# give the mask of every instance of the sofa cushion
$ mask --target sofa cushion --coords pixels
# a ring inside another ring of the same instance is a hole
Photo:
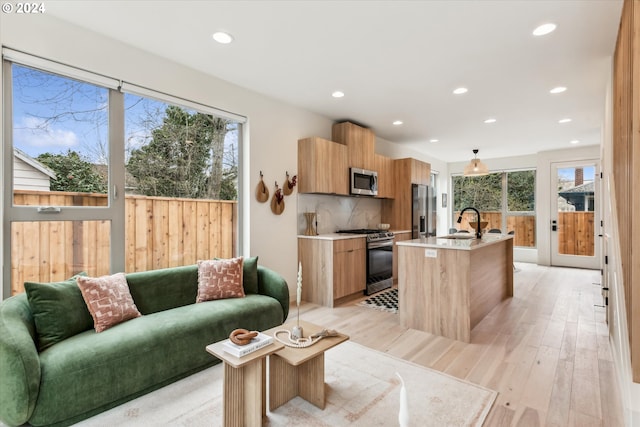
[[[255,257],[245,257],[243,261],[243,286],[245,294],[259,294],[258,283],[258,256]]]
[[[197,294],[198,268],[196,264],[175,267],[139,272],[128,273],[126,277],[131,294],[140,312],[145,315],[174,308],[193,304],[196,299]]]
[[[233,329],[241,327],[251,330],[264,330],[281,324],[284,320],[281,306],[276,299],[262,295],[249,295],[242,299],[225,299],[194,304],[143,316],[115,326],[99,334],[88,331],[70,338],[49,349],[41,354],[42,378],[37,405],[29,423],[35,425],[45,425],[71,419],[79,414],[89,414],[109,402],[120,403],[185,375],[221,362],[204,350],[207,345],[226,338]],[[73,390],[72,394],[59,392],[61,390]]]
[[[79,333],[93,328],[93,319],[86,305],[76,281],[77,276],[85,276],[85,273],[80,273],[65,281],[48,283],[24,282],[25,289],[36,327],[39,352],[67,338]]]
[[[94,327],[96,332],[101,332],[117,324],[141,316],[130,293],[127,281],[124,273],[117,273],[113,275],[94,278],[84,277],[78,277],[77,280],[80,290],[94,321]]]
[[[202,260],[198,261],[198,293],[196,303],[213,300],[231,298],[241,298],[245,296],[243,285],[243,256],[238,258],[226,259]]]

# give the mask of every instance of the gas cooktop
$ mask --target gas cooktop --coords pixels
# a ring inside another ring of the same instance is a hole
[[[369,234],[378,233],[382,230],[374,229],[366,229],[362,228],[364,229],[356,229],[342,230],[338,230],[337,233],[354,234]]]
[[[367,234],[367,241],[389,240],[394,239],[394,233],[392,232],[375,229],[352,229],[350,230],[340,230],[336,231],[337,233],[352,234]]]

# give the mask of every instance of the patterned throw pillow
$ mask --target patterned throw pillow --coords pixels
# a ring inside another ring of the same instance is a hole
[[[243,285],[243,257],[228,259],[198,261],[198,291],[196,303],[212,300],[231,298],[241,298],[245,296]]]
[[[88,309],[93,318],[96,332],[101,332],[117,324],[133,318],[141,316],[131,296],[127,282],[124,273],[119,273],[109,276],[102,276],[97,278],[81,277],[77,277],[77,282]]]

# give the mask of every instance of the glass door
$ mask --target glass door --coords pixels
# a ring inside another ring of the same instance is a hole
[[[550,193],[551,201],[551,265],[560,266],[597,269],[601,267],[599,261],[600,244],[598,236],[599,218],[599,187],[596,182],[599,175],[599,161],[591,161],[552,163],[551,189]]]

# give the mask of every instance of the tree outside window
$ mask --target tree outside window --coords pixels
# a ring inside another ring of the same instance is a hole
[[[474,207],[480,211],[482,221],[487,221],[485,232],[490,229],[500,229],[503,233],[515,232],[515,246],[535,247],[535,170],[518,171],[494,173],[477,177],[453,176],[453,218],[452,223],[459,229],[472,231],[469,221],[476,221],[475,213],[468,211],[464,214],[462,224],[456,224],[459,213],[466,207]]]

